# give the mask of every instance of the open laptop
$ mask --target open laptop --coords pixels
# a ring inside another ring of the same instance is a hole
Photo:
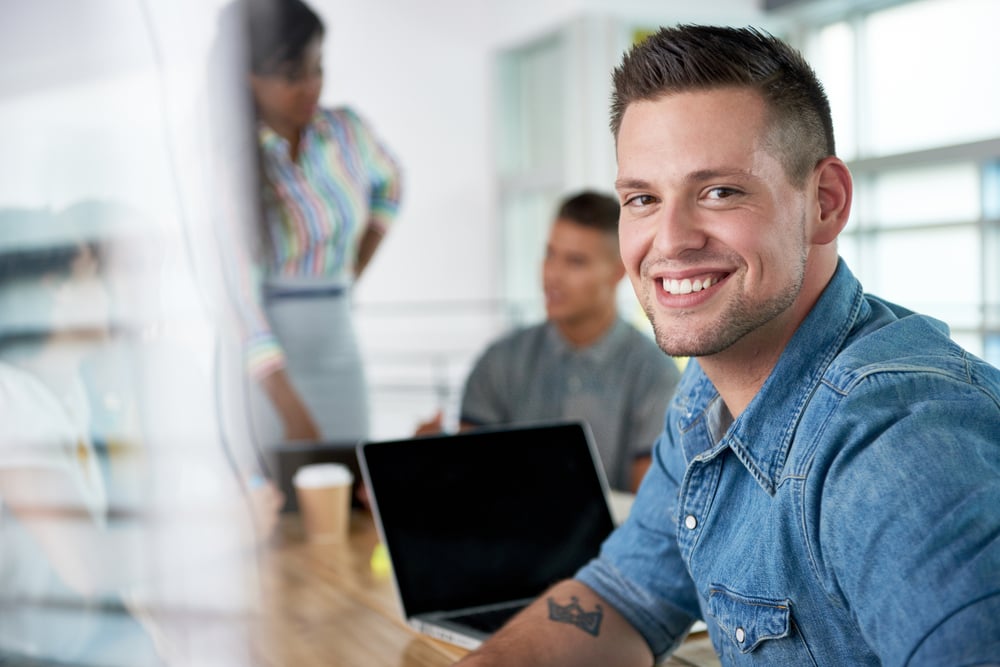
[[[407,623],[420,632],[468,648],[474,648],[555,582],[571,576],[595,555],[613,527],[606,479],[587,427],[581,423],[558,423],[359,444],[359,455],[376,522],[392,564],[396,588]]]
[[[340,442],[295,442],[276,444],[265,449],[265,457],[273,480],[286,498],[281,512],[294,512],[298,510],[296,494],[294,489],[293,478],[297,470],[304,465],[319,463],[339,463],[347,466],[354,476],[354,504],[360,507],[357,491],[363,482],[357,455],[358,440]]]

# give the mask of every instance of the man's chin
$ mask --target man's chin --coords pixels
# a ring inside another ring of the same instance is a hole
[[[579,314],[565,310],[555,309],[547,309],[547,320],[555,324],[565,326],[570,326],[582,320]]]
[[[712,345],[710,341],[692,340],[690,336],[664,332],[654,325],[654,335],[657,344],[664,353],[672,357],[697,357],[710,355],[718,352],[717,345]]]
[[[735,332],[730,332],[728,336],[724,335],[708,336],[693,338],[690,334],[682,335],[666,333],[654,326],[654,336],[657,344],[663,352],[672,357],[709,357],[728,350],[743,337],[743,333]]]

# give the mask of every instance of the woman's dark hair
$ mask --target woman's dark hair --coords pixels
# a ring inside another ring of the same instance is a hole
[[[296,64],[301,61],[306,47],[312,40],[324,34],[324,26],[318,15],[308,6],[299,0],[246,0],[249,34],[250,68],[254,74],[273,74],[288,64]]]

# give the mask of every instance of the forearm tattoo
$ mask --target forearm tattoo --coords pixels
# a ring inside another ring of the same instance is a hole
[[[600,604],[596,605],[596,610],[589,612],[583,610],[576,596],[572,596],[570,605],[560,605],[551,597],[547,598],[549,610],[549,619],[556,622],[571,624],[594,636],[598,636],[603,615],[603,610]]]

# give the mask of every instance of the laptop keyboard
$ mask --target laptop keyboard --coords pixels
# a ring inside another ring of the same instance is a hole
[[[511,606],[509,607],[479,611],[451,617],[448,620],[459,623],[483,632],[492,633],[500,629],[504,623],[524,608],[524,606]]]

